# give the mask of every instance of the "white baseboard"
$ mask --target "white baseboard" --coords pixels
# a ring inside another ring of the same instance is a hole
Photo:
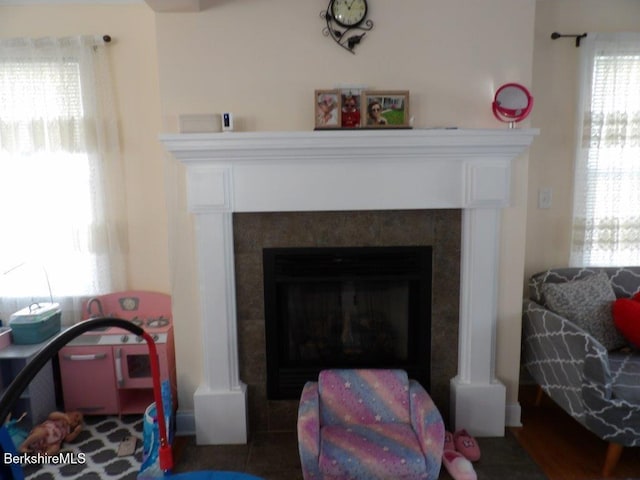
[[[507,427],[522,427],[521,418],[521,407],[518,401],[514,403],[510,403],[506,405],[506,414],[505,419],[506,423],[505,423]]]
[[[176,431],[176,435],[182,436],[195,435],[196,430],[196,426],[195,417],[194,411],[184,411],[178,410],[176,414]]]

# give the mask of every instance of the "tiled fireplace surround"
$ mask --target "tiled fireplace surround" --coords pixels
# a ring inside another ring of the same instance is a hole
[[[262,264],[262,248],[268,247],[403,246],[431,245],[433,249],[432,328],[432,395],[443,414],[448,413],[449,401],[449,380],[456,374],[457,356],[460,249],[460,210],[431,210],[314,212],[239,213],[234,215],[234,236],[240,377],[248,386],[250,428],[257,430],[295,430],[298,401],[267,401],[266,394],[265,335]]]
[[[193,398],[197,441],[201,444],[246,443],[249,426],[255,430],[291,428],[295,421],[296,401],[266,401],[261,251],[264,246],[432,245],[434,249],[432,324],[432,396],[454,428],[464,426],[476,435],[502,436],[505,427],[506,391],[494,374],[501,209],[509,204],[512,161],[527,148],[538,131],[528,129],[496,130],[450,130],[283,132],[163,135],[161,139],[169,152],[187,166],[187,206],[194,215],[202,313],[203,379]]]

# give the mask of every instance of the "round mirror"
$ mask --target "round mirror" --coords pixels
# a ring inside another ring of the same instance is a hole
[[[500,87],[496,92],[492,106],[494,114],[498,120],[505,122],[509,122],[512,128],[516,122],[524,120],[530,114],[533,104],[533,98],[528,89],[522,85],[515,83],[508,83]]]

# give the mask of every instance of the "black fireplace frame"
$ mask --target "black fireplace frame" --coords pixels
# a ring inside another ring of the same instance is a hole
[[[291,260],[306,257],[320,273],[328,263],[333,264],[335,280],[370,278],[373,274],[376,278],[409,280],[409,305],[414,318],[409,322],[408,357],[407,362],[393,363],[376,362],[358,366],[364,368],[400,368],[406,370],[411,378],[416,379],[429,391],[431,380],[431,303],[433,260],[433,246],[384,246],[380,247],[303,247],[263,248],[263,255],[266,356],[267,366],[267,397],[271,400],[298,399],[306,381],[316,380],[320,371],[325,368],[355,367],[337,362],[314,366],[299,366],[292,368],[281,365],[282,349],[287,347],[287,335],[282,331],[285,327],[278,317],[278,286],[287,282],[303,280],[309,271],[300,272]],[[373,272],[364,262],[373,256],[384,259],[382,267],[378,266]]]

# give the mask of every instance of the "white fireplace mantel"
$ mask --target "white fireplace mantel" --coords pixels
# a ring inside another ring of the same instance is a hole
[[[203,331],[203,379],[194,396],[196,435],[198,444],[246,443],[247,437],[247,389],[239,377],[232,216],[233,212],[324,211],[454,208],[463,210],[460,301],[458,373],[451,381],[452,417],[456,426],[463,426],[473,434],[481,436],[503,436],[505,424],[506,389],[495,377],[495,341],[498,289],[499,247],[501,209],[509,205],[511,194],[511,168],[513,160],[526,151],[539,130],[533,129],[436,129],[432,130],[380,130],[198,134],[168,134],[160,137],[166,149],[187,167],[188,210],[195,214],[197,255]]]

